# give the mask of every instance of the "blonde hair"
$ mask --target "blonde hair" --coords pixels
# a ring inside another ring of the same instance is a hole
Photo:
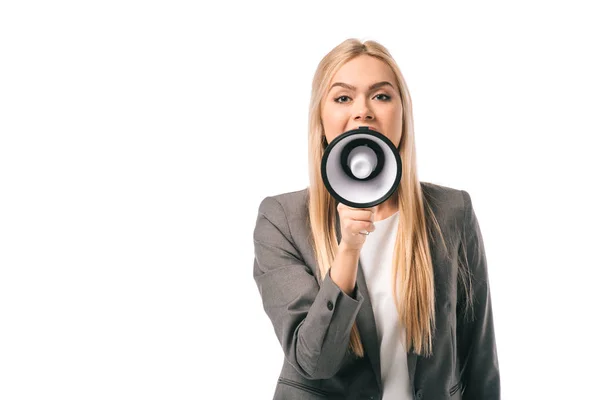
[[[369,55],[385,62],[394,73],[402,104],[402,133],[399,145],[403,173],[398,190],[394,195],[398,196],[399,220],[392,264],[393,294],[399,319],[406,327],[406,348],[420,355],[430,355],[432,351],[432,342],[435,329],[435,315],[434,276],[426,224],[424,201],[417,173],[411,97],[399,68],[387,49],[375,41],[370,40],[363,43],[356,39],[347,39],[330,51],[320,62],[314,75],[309,111],[308,154],[310,183],[309,192],[309,216],[314,248],[321,281],[333,263],[338,247],[335,229],[336,205],[335,200],[325,188],[320,171],[320,164],[327,144],[321,118],[321,104],[332,78],[342,65],[360,55]],[[364,357],[364,350],[355,322],[351,330],[349,348],[359,357]],[[427,209],[443,239],[438,223],[426,201]]]

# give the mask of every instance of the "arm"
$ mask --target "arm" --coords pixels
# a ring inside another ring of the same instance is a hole
[[[303,376],[308,379],[324,379],[332,377],[339,369],[348,347],[351,329],[363,301],[363,295],[356,289],[356,298],[351,297],[341,290],[331,278],[330,271],[325,276],[320,286],[310,268],[304,264],[303,260],[294,244],[284,210],[280,203],[272,197],[266,197],[260,204],[254,235],[255,258],[253,275],[261,296],[264,308],[273,325],[277,337],[282,347],[286,360]]]
[[[477,218],[473,209],[470,196],[466,191],[462,191],[465,206],[463,224],[464,250],[466,250],[466,260],[463,259],[471,276],[471,286],[473,298],[473,309],[466,319],[462,313],[457,314],[457,335],[463,387],[463,399],[481,400],[486,399],[500,399],[500,381],[493,322],[492,309],[484,244]],[[464,295],[461,301],[462,305],[461,309],[464,309]]]

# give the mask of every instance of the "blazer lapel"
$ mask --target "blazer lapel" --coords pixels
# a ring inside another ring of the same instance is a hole
[[[382,392],[383,388],[381,377],[380,348],[375,319],[366,281],[360,259],[359,258],[357,274],[357,288],[363,294],[364,300],[362,305],[357,315],[356,321],[366,355],[367,354],[373,368],[379,388]],[[414,379],[417,359],[417,355],[411,351],[407,351],[407,363],[411,385],[414,389]],[[341,231],[340,226],[339,215],[336,211],[336,232],[338,243],[341,241]]]
[[[383,389],[381,378],[380,349],[373,309],[367,287],[360,260],[359,259],[357,275],[357,286],[359,291],[363,294],[364,300],[362,305],[357,315],[356,321],[363,345],[373,368],[379,388]]]

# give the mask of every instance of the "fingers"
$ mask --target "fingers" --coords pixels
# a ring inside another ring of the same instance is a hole
[[[337,207],[340,218],[340,222],[342,230],[342,239],[355,248],[360,248],[365,241],[367,235],[375,230],[374,219],[374,207],[361,209],[348,206],[340,202]]]
[[[340,217],[346,217],[358,221],[374,221],[374,216],[375,212],[374,207],[361,209],[347,206],[340,202],[337,207]]]

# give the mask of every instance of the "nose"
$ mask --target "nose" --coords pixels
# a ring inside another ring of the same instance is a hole
[[[354,117],[352,118],[356,121],[369,121],[374,119],[374,115],[367,103],[368,102],[363,101],[363,102],[356,101],[355,104],[356,104],[354,112]]]

